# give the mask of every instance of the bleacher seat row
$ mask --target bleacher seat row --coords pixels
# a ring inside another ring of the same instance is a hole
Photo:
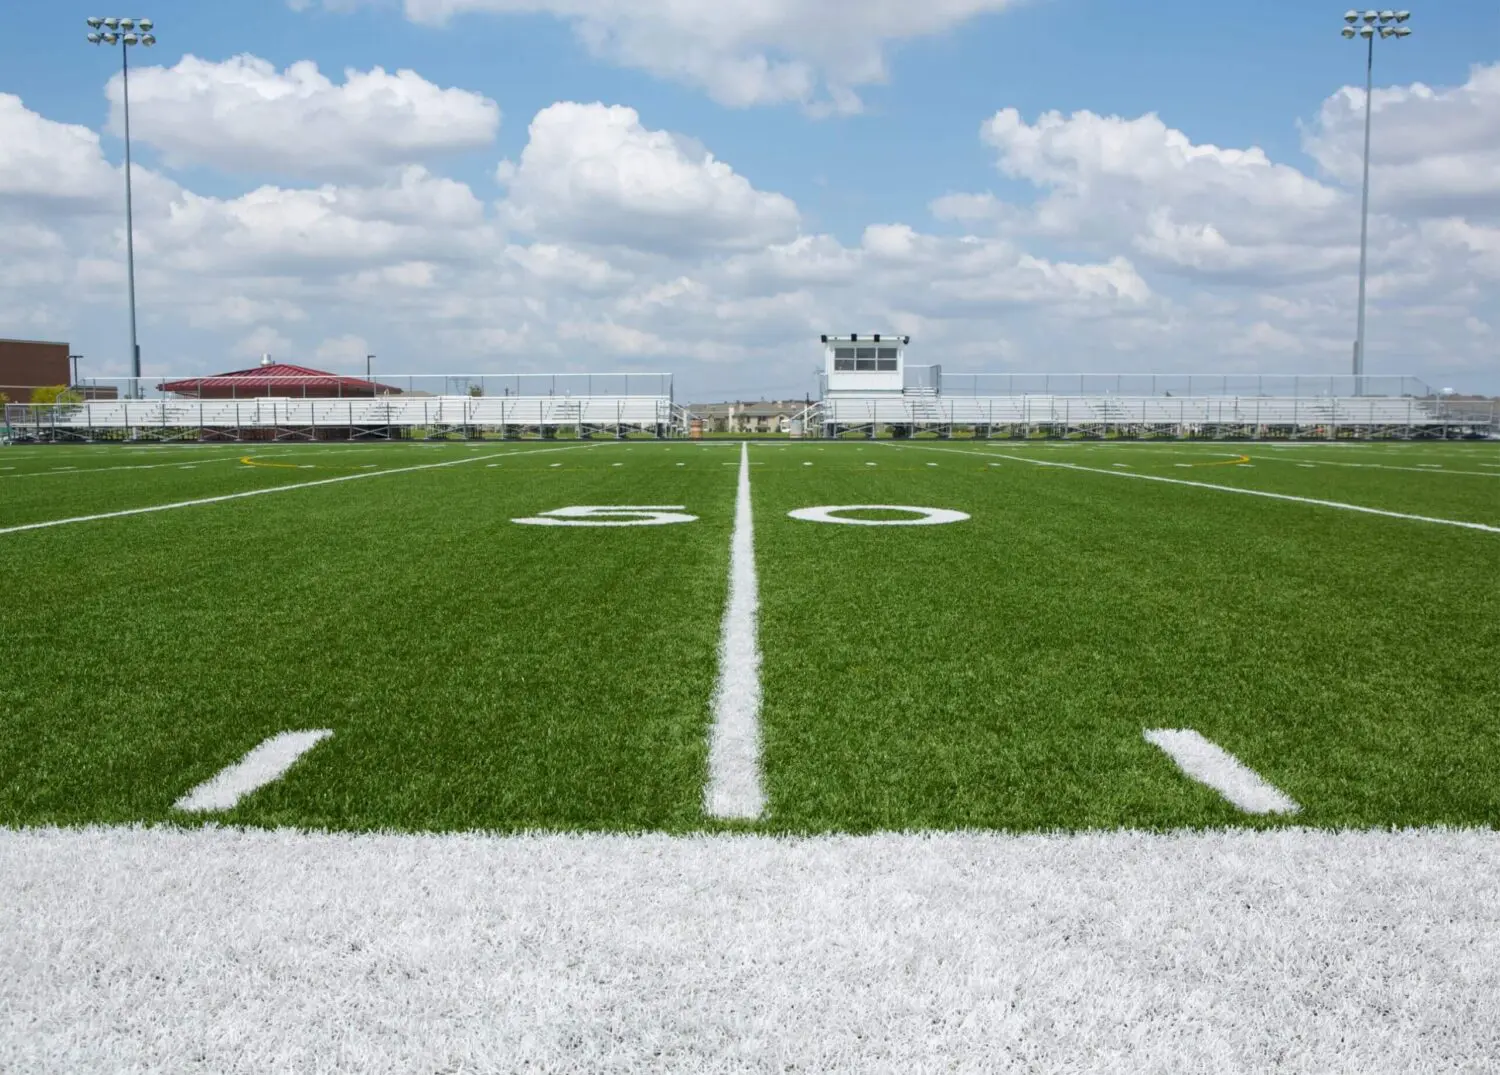
[[[195,428],[234,429],[306,427],[486,427],[511,426],[652,426],[672,420],[672,401],[656,396],[588,397],[520,396],[498,397],[436,396],[415,398],[335,399],[262,398],[235,400],[170,399],[98,401],[48,408],[24,409],[19,422],[66,429]]]
[[[1377,397],[1155,397],[1033,395],[1017,396],[939,396],[928,394],[832,397],[823,401],[823,422],[842,425],[871,423],[924,425],[937,424],[1011,426],[1190,426],[1197,425],[1248,426],[1397,426],[1441,423],[1444,417],[1426,401],[1409,398]]]

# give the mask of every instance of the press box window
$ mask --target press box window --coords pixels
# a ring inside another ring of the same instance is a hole
[[[883,372],[895,372],[897,368],[897,348],[880,347],[878,351],[877,360],[877,370]]]
[[[877,367],[876,347],[861,347],[856,349],[856,371],[876,371]]]
[[[835,371],[854,371],[856,359],[854,347],[838,347],[834,351],[835,361],[834,367]]]

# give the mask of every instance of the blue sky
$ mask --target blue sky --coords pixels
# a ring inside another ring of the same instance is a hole
[[[133,65],[159,70],[155,84],[133,81],[143,348],[149,369],[182,373],[242,365],[257,341],[286,359],[350,368],[362,346],[413,369],[672,368],[692,394],[801,394],[818,318],[841,331],[918,325],[912,360],[943,361],[949,368],[1343,372],[1352,335],[1357,175],[1334,163],[1345,158],[1360,112],[1339,91],[1363,81],[1363,47],[1337,36],[1342,7],[1289,1],[1233,8],[1165,0],[1147,5],[1094,0],[934,0],[926,21],[903,16],[900,4],[738,0],[719,19],[682,14],[682,4],[575,0],[153,2],[159,45],[132,51]],[[1500,4],[1451,1],[1416,10],[1408,40],[1379,42],[1370,367],[1499,391],[1500,200],[1474,179],[1492,160],[1500,126],[1483,127],[1490,82],[1472,76],[1500,62]],[[472,112],[453,120],[439,104],[420,121],[432,131],[478,124],[451,144],[402,149],[380,146],[381,114],[350,112],[350,131],[368,123],[358,137],[378,158],[337,171],[256,163],[258,145],[294,144],[304,133],[295,109],[255,119],[256,94],[225,95],[235,77],[220,65],[245,52],[269,64],[268,86],[299,61],[312,61],[332,89],[345,83],[345,71],[410,70],[434,90],[460,90],[504,117],[487,139]],[[37,248],[59,261],[0,298],[0,334],[69,339],[96,373],[123,372],[123,288],[111,295],[109,263],[119,260],[103,178],[76,196],[44,198],[0,172],[0,220],[25,220],[51,237],[12,255],[35,258]],[[118,52],[83,41],[87,14],[110,14],[71,2],[17,5],[0,37],[0,94],[15,95],[42,152],[57,155],[75,125],[98,133],[102,165],[119,167],[122,142],[111,129],[107,84],[117,74]],[[396,187],[401,167],[424,170],[394,223],[358,210],[362,224],[403,234],[369,252],[342,250],[334,261],[251,230],[280,227],[277,209],[243,220],[239,200],[261,187],[280,198],[333,186],[325,200]],[[613,134],[587,153],[590,168],[606,171],[661,131],[680,149],[651,149],[689,162],[705,150],[734,174],[706,177],[698,203],[669,167],[655,180],[620,162],[617,192],[606,183],[555,205],[546,199],[584,164],[562,151],[527,161],[530,123],[559,101],[633,108],[635,123],[591,113],[559,136],[568,147],[625,123],[630,135],[618,146]],[[817,88],[732,101],[714,69],[765,56],[809,72]],[[462,184],[478,206],[422,230],[427,186],[440,180]],[[1109,127],[1075,121],[1080,112],[1119,118],[1131,163],[1111,161]],[[1266,167],[1237,158],[1202,160],[1179,144],[1233,151],[1260,147]],[[944,195],[991,195],[983,211],[934,212]],[[610,215],[642,212],[657,224],[622,239]],[[1026,155],[1048,112],[1062,114],[1040,159]],[[845,82],[859,103],[825,115],[829,85]],[[232,107],[242,129],[191,148]],[[987,142],[980,125],[1007,108],[1020,121]],[[222,265],[211,255],[225,244],[255,248],[256,258]],[[552,280],[534,270],[537,251],[575,266]],[[442,227],[458,227],[468,245],[461,257],[442,252]],[[883,248],[868,229],[905,226],[913,235]],[[182,207],[231,222],[191,232]],[[521,165],[515,184],[496,180],[503,159]],[[176,70],[185,55],[208,65],[190,78]],[[884,79],[860,74],[860,62],[884,61]],[[494,325],[475,312],[496,296]],[[1439,207],[1418,196],[1433,182]]]

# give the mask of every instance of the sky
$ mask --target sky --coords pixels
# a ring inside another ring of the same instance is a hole
[[[157,0],[130,15],[153,18],[158,45],[129,50],[139,340],[147,375],[220,372],[273,358],[362,375],[368,353],[378,374],[671,371],[678,400],[815,395],[821,333],[906,332],[909,363],[941,363],[945,372],[1346,374],[1355,333],[1366,46],[1341,38],[1342,6],[1299,0],[1232,6],[1162,0],[366,0]],[[1500,394],[1500,3],[1445,0],[1413,10],[1410,38],[1375,41],[1366,373],[1417,376],[1431,386]],[[0,44],[0,336],[68,341],[86,378],[128,374],[121,49],[87,44],[85,17],[122,12],[55,0],[10,6]]]

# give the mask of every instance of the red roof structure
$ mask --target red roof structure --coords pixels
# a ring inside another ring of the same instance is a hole
[[[269,363],[247,369],[203,377],[182,379],[160,383],[156,389],[190,398],[221,399],[268,397],[323,398],[364,398],[379,395],[402,394],[399,388],[355,377],[349,377],[285,363]]]

